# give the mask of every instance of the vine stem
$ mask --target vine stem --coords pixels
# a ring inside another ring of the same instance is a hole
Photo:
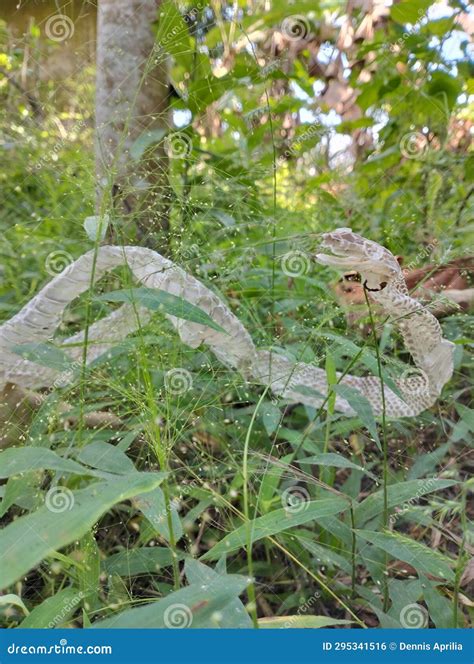
[[[386,406],[385,391],[379,345],[377,337],[375,324],[372,310],[365,286],[364,287],[364,296],[368,309],[371,329],[376,357],[381,388],[382,408],[382,441],[383,463],[383,524],[384,530],[388,530],[389,526],[388,487],[388,445],[386,431]],[[383,588],[383,609],[385,613],[388,609],[389,602],[388,581],[388,554],[384,553],[384,564],[385,568]]]

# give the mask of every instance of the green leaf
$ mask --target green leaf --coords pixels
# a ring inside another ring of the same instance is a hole
[[[80,450],[77,456],[78,460],[87,465],[111,473],[122,474],[131,473],[136,470],[133,463],[124,452],[114,445],[101,441],[94,441]]]
[[[358,470],[366,474],[375,481],[378,481],[377,477],[369,471],[338,454],[334,453],[322,453],[303,458],[299,460],[299,464],[311,464],[323,466],[328,466]]]
[[[429,21],[428,23],[422,26],[420,31],[424,34],[432,35],[440,37],[443,37],[449,32],[453,29],[455,29],[455,20],[454,15],[450,17],[445,17]]]
[[[325,499],[299,504],[297,510],[291,512],[291,507],[287,509],[281,508],[251,521],[252,543],[265,537],[275,535],[294,527],[316,520],[321,517],[334,516],[348,508],[348,502],[335,497],[330,499]],[[223,554],[229,554],[245,546],[247,542],[247,524],[244,524],[218,542],[212,549],[202,556],[201,560],[215,560]]]
[[[413,479],[417,479],[435,471],[437,465],[441,462],[448,452],[451,445],[450,441],[442,445],[441,445],[432,452],[428,453],[424,451],[417,457],[416,457],[412,466],[408,472],[407,476],[409,480]]]
[[[346,337],[336,334],[325,329],[323,335],[325,339],[333,341],[336,345],[340,346],[343,354],[351,358],[351,359],[359,355],[360,360],[371,373],[378,376],[379,369],[376,355],[370,350],[368,348],[360,347]],[[398,395],[399,391],[395,383],[388,373],[382,366],[382,376],[385,383]],[[399,154],[397,150],[397,155]]]
[[[341,397],[345,399],[353,409],[359,417],[361,421],[376,442],[379,449],[381,450],[381,446],[377,430],[377,426],[372,408],[367,398],[355,389],[347,385],[338,384],[333,386],[334,391]]]
[[[168,130],[161,128],[149,129],[142,133],[133,143],[130,149],[130,155],[134,161],[138,161],[141,159],[146,150],[156,143],[158,143],[163,139]]]
[[[6,594],[0,596],[0,607],[7,607],[12,605],[19,607],[27,616],[29,612],[22,599],[18,595],[14,594]]]
[[[162,490],[158,487],[144,495],[137,495],[134,500],[134,506],[142,512],[156,532],[163,536],[168,541],[170,541],[170,536],[165,498]],[[183,535],[183,528],[177,512],[177,505],[171,500],[170,504],[173,532],[175,541],[179,541]]]
[[[97,610],[102,606],[99,598],[100,582],[100,571],[101,565],[99,548],[92,532],[88,532],[82,537],[77,551],[80,556],[80,560],[81,564],[77,566],[76,572],[78,585],[84,602],[84,610],[88,612]]]
[[[108,482],[97,482],[83,489],[73,492],[65,488],[57,488],[63,492],[61,501],[46,500],[45,505],[35,512],[17,519],[6,527],[0,534],[0,549],[2,553],[2,564],[0,570],[0,589],[6,588],[49,555],[83,536],[95,524],[97,520],[115,504],[132,498],[138,494],[153,490],[160,484],[164,477],[164,473],[133,473]]]
[[[223,226],[227,228],[234,227],[236,224],[234,217],[223,211],[218,209],[211,210],[211,215],[223,224]]]
[[[4,493],[2,501],[0,505],[0,517],[2,517],[13,504],[17,505],[28,511],[31,511],[40,507],[43,501],[42,493],[40,488],[42,483],[42,474],[37,471],[33,471],[10,477],[4,487]]]
[[[428,478],[427,479],[411,480],[391,485],[387,488],[388,500],[388,507],[390,508],[414,501],[416,502],[423,495],[447,488],[457,483],[455,480],[447,480]],[[383,511],[383,489],[370,495],[357,506],[355,510],[355,515],[356,523],[360,526],[366,523],[375,517]]]
[[[194,114],[198,114],[228,91],[229,87],[233,82],[232,77],[228,76],[221,78],[216,77],[210,72],[202,77],[197,81],[191,82],[188,87],[188,98],[187,103],[190,109]]]
[[[111,628],[162,628],[166,627],[213,628],[221,626],[218,617],[245,589],[248,583],[246,578],[235,575],[217,576],[211,584],[194,584],[171,593],[162,599],[144,606],[127,610],[110,618],[95,623],[92,628],[106,629]]]
[[[261,482],[259,494],[262,512],[268,511],[276,491],[282,475],[285,471],[285,466],[293,461],[293,454],[289,454],[279,459],[279,464],[277,465],[270,461],[265,466],[264,474]]]
[[[331,618],[326,616],[304,615],[290,615],[288,616],[277,616],[266,618],[262,618],[258,620],[259,627],[267,629],[280,629],[293,628],[297,629],[308,628],[322,628],[337,625],[349,625],[352,621],[348,620]]]
[[[389,614],[394,619],[400,621],[402,613],[407,605],[416,604],[422,596],[422,586],[419,578],[413,579],[404,579],[402,580],[391,578],[388,587],[391,604]],[[373,546],[371,548],[371,555],[374,551]],[[379,552],[385,557],[381,551]]]
[[[126,577],[149,573],[155,573],[163,567],[171,566],[173,561],[171,549],[162,547],[140,547],[119,552],[110,556],[102,563],[102,567],[108,575],[114,574]]]
[[[87,235],[90,240],[94,242],[98,241],[100,242],[104,240],[106,235],[107,230],[109,223],[109,216],[106,214],[101,217],[97,215],[90,216],[85,218],[83,225]]]
[[[34,417],[29,428],[28,437],[28,443],[32,446],[49,448],[51,445],[51,440],[47,433],[52,419],[54,420],[59,410],[57,410],[61,400],[61,395],[59,391],[52,391],[47,395]]]
[[[33,609],[29,615],[23,620],[19,627],[32,629],[35,628],[52,628],[59,627],[73,615],[82,601],[82,596],[80,591],[71,587],[61,590],[51,597],[46,599]]]
[[[459,627],[453,623],[453,606],[451,601],[445,596],[442,593],[433,582],[426,578],[423,578],[423,596],[428,608],[430,617],[437,629],[441,629]]]
[[[443,177],[441,173],[437,170],[433,170],[428,173],[426,185],[426,196],[428,217],[429,221],[433,219],[433,215],[436,207],[437,198],[443,184]]]
[[[266,432],[270,436],[276,431],[280,422],[282,415],[280,409],[276,406],[269,402],[265,402],[262,408],[262,419]]]
[[[426,16],[426,11],[432,3],[432,0],[402,0],[401,2],[392,5],[390,12],[391,19],[398,23],[403,24],[407,23],[414,24],[416,23]]]
[[[342,570],[351,575],[351,566],[349,561],[341,555],[334,551],[332,547],[320,544],[316,541],[314,541],[318,536],[314,533],[301,529],[296,532],[294,536],[307,551],[314,556],[318,565],[322,565]]]
[[[452,108],[456,102],[456,100],[462,89],[462,85],[461,81],[446,72],[440,71],[436,71],[431,74],[431,79],[428,84],[428,94],[432,97],[437,98],[441,101],[443,109],[447,105],[448,110]]]
[[[461,418],[468,426],[470,431],[474,432],[474,409],[468,407],[460,403],[455,403],[455,407],[458,413]]]
[[[165,0],[159,7],[156,24],[156,44],[157,54],[161,51],[168,54],[173,55],[177,63],[181,65],[186,71],[191,71],[193,50],[189,32],[188,26],[173,0]],[[162,57],[163,62],[166,62],[166,57]]]
[[[204,325],[222,333],[227,334],[225,330],[219,325],[206,313],[201,309],[182,298],[162,290],[140,287],[138,288],[128,289],[110,292],[102,295],[97,298],[100,301],[133,303],[147,308],[154,311],[160,311],[165,314],[170,315]]]
[[[239,628],[251,628],[252,624],[251,620],[241,600],[237,597],[230,601],[221,612],[221,616],[220,627]],[[221,574],[205,565],[194,559],[188,558],[185,563],[185,574],[188,581],[191,585],[196,584],[212,584],[218,579],[224,579],[228,576],[225,572]]]
[[[70,371],[73,365],[71,358],[62,350],[51,344],[45,343],[38,343],[34,342],[30,343],[16,345],[11,348],[12,352],[19,355],[27,360],[58,371]]]
[[[327,381],[328,385],[333,388],[337,383],[336,364],[333,355],[328,351],[326,355],[325,366]],[[329,415],[333,415],[335,407],[336,398],[336,394],[334,389],[330,389],[327,405],[327,411]]]
[[[399,620],[388,614],[384,612],[377,606],[373,603],[368,602],[368,606],[373,610],[379,621],[380,627],[384,629],[401,629],[402,626]]]
[[[64,459],[54,452],[48,449],[39,448],[25,446],[27,447],[10,448],[0,453],[0,478],[7,478],[16,475],[34,470],[46,469],[81,475],[96,475],[93,471],[70,459]]]
[[[401,535],[395,532],[376,532],[364,530],[356,530],[357,535],[381,549],[396,559],[404,561],[421,573],[443,578],[449,581],[454,581],[454,573],[451,568],[452,560],[423,544]]]

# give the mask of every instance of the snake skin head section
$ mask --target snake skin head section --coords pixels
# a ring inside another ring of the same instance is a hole
[[[375,242],[366,239],[355,233],[349,228],[339,228],[334,231],[322,235],[321,247],[330,250],[333,254],[319,253],[314,257],[319,263],[345,269],[350,269],[361,273],[362,281],[370,289],[377,290],[402,272],[396,259],[390,251]]]

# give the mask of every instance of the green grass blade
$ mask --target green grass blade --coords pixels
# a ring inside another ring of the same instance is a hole
[[[291,512],[291,508],[287,509],[282,508],[252,520],[252,538],[253,542],[268,536],[272,536],[297,526],[316,520],[320,517],[334,516],[348,508],[347,502],[337,498],[331,498],[308,502],[299,506],[298,511]],[[215,560],[223,554],[231,553],[246,546],[247,524],[243,524],[221,540],[200,559],[205,560]]]

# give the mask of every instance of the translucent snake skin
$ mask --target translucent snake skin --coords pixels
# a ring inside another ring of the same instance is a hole
[[[20,312],[0,327],[0,383],[16,383],[25,388],[51,387],[60,376],[61,371],[19,358],[12,348],[21,344],[44,343],[52,338],[60,323],[65,309],[72,301],[106,273],[118,266],[127,264],[138,283],[149,288],[160,289],[184,299],[205,311],[226,333],[214,330],[206,326],[167,315],[183,342],[194,349],[205,343],[222,363],[237,370],[247,379],[270,388],[273,392],[289,401],[319,407],[324,401],[328,390],[325,371],[315,366],[293,361],[279,354],[257,349],[244,326],[221,299],[198,280],[170,261],[150,249],[139,247],[100,246],[97,251],[94,269],[94,251],[86,253],[67,267],[43,288]],[[358,271],[370,297],[399,330],[415,364],[397,380],[395,391],[384,385],[386,415],[390,417],[414,416],[435,404],[444,384],[452,377],[454,344],[443,338],[439,322],[421,303],[409,296],[401,270],[395,258],[387,249],[344,228],[322,235],[321,248],[331,252],[317,254],[315,258],[319,263]],[[90,326],[88,332],[87,362],[91,362],[126,337],[149,319],[151,314],[146,308],[124,304],[121,308]],[[369,401],[375,414],[383,412],[382,387],[378,376],[359,377],[348,374],[340,378],[340,383],[355,389]],[[76,347],[65,349],[72,361],[81,361],[84,331],[64,341],[65,345],[75,343]],[[337,394],[336,409],[347,414],[355,413],[348,402]]]

